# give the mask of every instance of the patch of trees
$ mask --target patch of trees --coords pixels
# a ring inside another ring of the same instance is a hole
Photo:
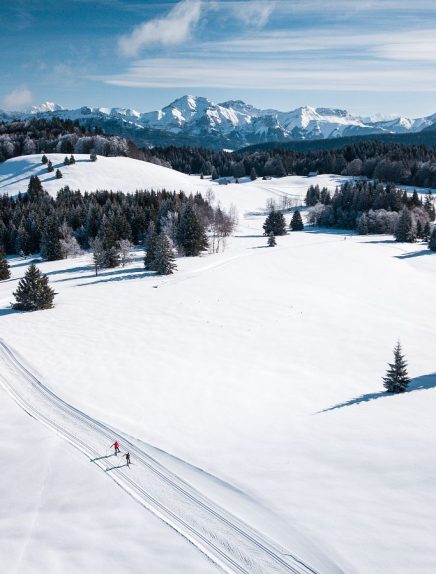
[[[423,201],[415,191],[411,194],[399,190],[393,185],[384,185],[378,182],[364,181],[348,181],[335,191],[332,196],[326,188],[322,189],[317,186],[310,186],[307,192],[305,202],[310,207],[309,214],[309,222],[324,227],[332,227],[357,230],[360,234],[387,233],[395,235],[397,241],[412,242],[418,239],[429,241],[431,228],[430,223],[435,220],[435,211],[433,198],[429,193]]]
[[[138,191],[134,194],[124,194],[120,192],[104,191],[83,194],[66,186],[53,198],[45,192],[38,177],[31,176],[27,194],[19,195],[15,198],[0,197],[0,251],[9,254],[19,254],[25,256],[38,252],[47,260],[55,260],[78,255],[82,249],[92,249],[96,274],[99,269],[125,265],[134,246],[143,245],[147,252],[146,267],[166,275],[175,268],[173,246],[184,256],[196,256],[209,247],[209,235],[213,238],[213,251],[218,250],[222,239],[231,233],[236,224],[236,219],[232,213],[213,206],[199,194],[188,196],[182,192],[156,191]]]
[[[111,156],[128,155],[128,145],[125,139],[115,136],[104,135],[97,129],[91,131],[81,127],[77,121],[65,120],[54,118],[49,120],[33,118],[29,120],[7,122],[7,123],[0,122],[0,162],[4,161],[13,157],[41,153],[63,153],[67,154],[78,153],[89,154],[93,161],[96,155]]]
[[[203,174],[204,176],[240,178],[246,176],[252,178],[273,176],[280,177],[287,174],[307,175],[311,172],[340,174],[344,175],[361,176],[386,182],[430,188],[436,186],[436,149],[420,145],[406,145],[388,142],[366,140],[340,148],[308,152],[279,149],[252,151],[243,150],[234,152],[216,151],[207,149],[173,146],[139,150],[130,149],[129,155],[181,171],[188,174]]]

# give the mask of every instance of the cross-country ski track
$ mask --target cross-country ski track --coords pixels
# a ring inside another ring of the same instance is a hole
[[[0,373],[0,380],[6,391],[27,413],[51,429],[85,455],[105,472],[104,476],[109,477],[141,504],[186,538],[218,566],[228,573],[251,574],[289,573],[296,574],[321,574],[285,549],[266,539],[259,533],[214,503],[160,463],[118,431],[114,432],[110,427],[92,418],[64,401],[47,388],[6,343],[0,339],[0,357],[3,367]],[[115,437],[119,439],[123,449],[130,451],[134,465],[128,468],[124,465],[124,459],[103,455]]]

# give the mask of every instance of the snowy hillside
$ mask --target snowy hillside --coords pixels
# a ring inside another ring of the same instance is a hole
[[[12,311],[8,305],[29,261],[11,258],[12,278],[0,284],[0,381],[33,415],[58,429],[68,442],[56,438],[5,398],[1,403],[1,430],[9,448],[0,481],[2,492],[15,491],[11,501],[0,509],[0,550],[9,570],[47,573],[89,571],[213,573],[216,566],[144,510],[149,507],[169,523],[173,520],[187,538],[240,564],[227,567],[229,572],[268,574],[286,572],[329,574],[434,574],[436,567],[434,547],[436,489],[434,475],[436,394],[434,308],[435,257],[424,245],[397,244],[388,236],[353,236],[313,229],[277,238],[278,246],[268,250],[262,231],[267,198],[302,197],[310,183],[334,187],[343,179],[336,176],[292,177],[223,186],[125,158],[99,158],[95,165],[85,160],[64,170],[64,180],[44,182],[53,194],[58,184],[94,190],[110,174],[116,190],[120,174],[133,191],[139,178],[163,177],[169,189],[184,182],[186,191],[211,188],[223,205],[236,204],[241,223],[222,254],[177,259],[178,271],[171,277],[156,277],[143,271],[141,250],[126,268],[108,269],[95,278],[89,253],[70,260],[38,263],[58,293],[54,310],[26,314]],[[407,355],[412,383],[409,392],[394,397],[383,394],[381,379],[398,338]],[[3,163],[2,187],[23,185],[41,158],[29,157]],[[114,458],[108,458],[112,436],[132,451],[133,468],[118,468]],[[117,542],[123,558],[107,559]],[[158,510],[146,497],[151,494],[165,508]],[[21,183],[15,161],[23,161]]]
[[[236,148],[260,142],[321,139],[355,135],[418,132],[436,123],[436,114],[426,117],[413,119],[401,117],[387,119],[359,117],[341,109],[304,106],[287,112],[270,109],[262,110],[237,99],[216,103],[204,97],[184,95],[158,111],[142,112],[123,107],[112,108],[83,106],[77,109],[67,110],[52,102],[46,102],[25,112],[0,112],[0,116],[5,121],[15,118],[42,117],[46,118],[55,117],[76,120],[87,126],[104,128],[107,133],[129,137],[141,145],[182,144],[220,148]]]

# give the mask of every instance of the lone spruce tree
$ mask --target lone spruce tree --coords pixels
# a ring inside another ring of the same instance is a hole
[[[272,230],[269,234],[268,238],[268,242],[267,243],[268,247],[272,247],[276,246],[277,243],[276,242],[275,236]]]
[[[291,220],[290,227],[292,231],[300,231],[304,229],[304,225],[302,219],[301,214],[299,210],[296,210],[293,215]]]
[[[0,249],[0,281],[5,280],[10,278],[10,268],[7,260],[6,260],[4,252]]]
[[[385,377],[383,377],[383,383],[386,390],[391,393],[400,393],[406,391],[407,388],[410,382],[407,371],[407,363],[402,353],[403,352],[399,341],[394,349],[394,362],[390,364]]]
[[[281,236],[286,234],[286,224],[285,219],[282,213],[273,209],[267,217],[263,226],[264,231],[264,235],[269,236],[272,231],[275,236]]]
[[[176,268],[175,258],[170,240],[165,234],[161,233],[156,240],[155,253],[153,264],[154,270],[160,275],[168,275],[173,273]]]
[[[13,294],[16,300],[12,305],[14,309],[25,311],[33,311],[52,308],[55,294],[54,290],[49,285],[47,276],[42,274],[38,268],[32,263],[27,270],[24,277],[19,282],[17,289]]]

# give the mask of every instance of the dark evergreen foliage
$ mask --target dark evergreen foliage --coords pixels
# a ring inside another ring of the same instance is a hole
[[[1,249],[0,252],[0,281],[2,281],[10,278],[10,267],[3,251]]]
[[[422,145],[406,145],[378,141],[364,140],[338,149],[329,149],[317,151],[293,151],[281,146],[277,149],[253,150],[239,150],[231,153],[206,149],[169,146],[148,148],[136,152],[134,157],[159,163],[185,173],[213,173],[213,178],[233,176],[237,177],[250,176],[252,168],[258,176],[280,176],[290,173],[298,175],[306,175],[311,172],[364,176],[382,181],[427,188],[436,187],[436,150]],[[236,176],[235,172],[236,165],[238,172]]]
[[[48,261],[58,260],[63,258],[60,240],[61,237],[57,220],[55,215],[52,215],[46,218],[41,240],[41,256]]]
[[[53,172],[54,170],[54,168],[52,162],[49,160],[47,164],[47,172]]]
[[[304,225],[302,219],[301,214],[299,210],[296,210],[293,214],[290,225],[291,230],[294,231],[300,231],[304,229]]]
[[[70,165],[70,161],[68,157],[66,156],[65,155],[64,161],[65,162],[63,162],[65,166],[66,166]]]
[[[48,277],[42,274],[38,268],[32,263],[27,270],[24,277],[19,282],[17,289],[13,294],[16,300],[12,307],[18,310],[32,311],[52,308],[55,294],[54,290],[49,286]]]
[[[197,256],[203,251],[207,250],[208,246],[208,242],[205,229],[196,212],[192,202],[188,202],[182,212],[180,222],[177,229],[177,244],[180,250],[187,256]]]
[[[389,393],[402,393],[406,390],[410,382],[407,371],[407,363],[402,352],[402,350],[399,341],[394,349],[394,363],[389,363],[389,367],[383,381],[384,386]]]
[[[268,247],[272,247],[276,246],[276,239],[274,234],[273,231],[271,231],[268,236],[268,240],[267,243]]]
[[[42,164],[44,164],[44,165],[48,163],[48,159],[46,155],[43,155],[41,159]]]
[[[57,169],[55,174],[57,179],[61,179],[63,177],[62,175],[62,171],[61,173],[60,169]]]
[[[416,231],[415,233],[411,212],[407,207],[403,207],[395,230],[395,238],[397,242],[406,242],[413,243],[416,238]]]
[[[431,234],[429,244],[429,249],[434,252],[436,252],[436,227],[435,225]]]
[[[271,232],[276,236],[281,236],[286,234],[286,222],[284,216],[282,212],[276,210],[272,210],[267,217],[264,224],[263,223],[264,235],[269,236]]]

